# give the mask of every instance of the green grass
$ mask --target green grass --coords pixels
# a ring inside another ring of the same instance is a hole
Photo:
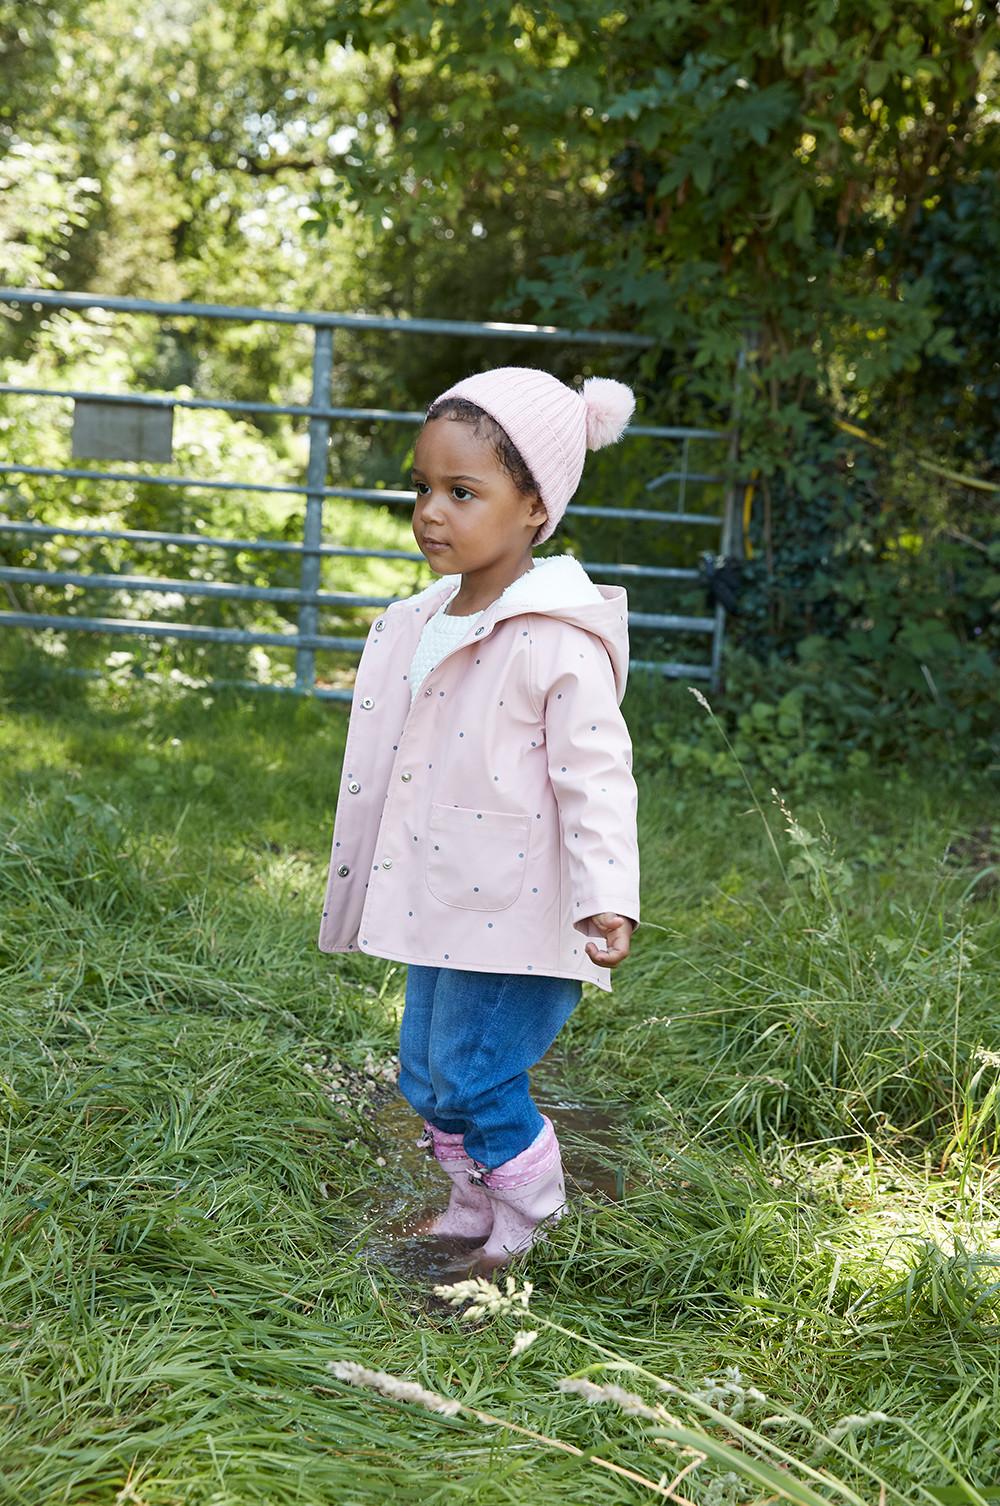
[[[794,804],[790,822],[766,789],[724,792],[638,762],[643,853],[643,925],[609,995],[589,987],[552,1055],[573,1090],[626,1104],[619,1151],[626,1200],[577,1197],[562,1221],[516,1270],[533,1283],[530,1306],[473,1323],[362,1250],[389,1200],[437,1188],[407,1179],[354,1102],[335,1104],[308,1066],[330,1051],[355,1085],[395,1051],[405,969],[372,957],[320,955],[315,944],[346,718],[343,707],[48,679],[22,659],[8,665],[0,738],[5,838],[0,853],[3,1152],[1,1501],[243,1506],[247,1503],[627,1503],[652,1498],[648,1485],[474,1414],[484,1412],[665,1485],[690,1464],[675,1497],[705,1506],[806,1499],[905,1502],[986,1500],[1000,1477],[1000,1252],[997,1199],[999,1058],[997,898],[944,856],[950,841],[989,819],[982,790],[943,769],[866,775]],[[668,1426],[557,1389],[561,1377],[584,1373],[656,1399],[655,1375],[675,1382]],[[327,1369],[343,1359],[411,1380],[464,1403],[454,1417],[350,1386]],[[682,686],[636,685],[625,702],[637,738],[657,696],[681,729],[704,715]],[[538,1341],[511,1359],[517,1328],[538,1329]],[[694,1437],[708,1457],[678,1453]]]

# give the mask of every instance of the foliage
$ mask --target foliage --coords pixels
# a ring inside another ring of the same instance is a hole
[[[615,12],[594,3],[527,7],[500,0],[476,7],[412,5],[389,11],[374,0],[350,0],[294,24],[290,40],[308,57],[345,47],[365,58],[389,105],[340,166],[326,218],[338,225],[347,207],[373,217],[394,213],[420,228],[458,219],[472,203],[504,196],[516,245],[524,183],[535,177],[568,203],[582,195],[590,204],[585,237],[552,249],[511,291],[534,304],[537,317],[573,324],[617,324],[654,333],[667,351],[695,349],[684,396],[720,407],[728,401],[731,370],[745,328],[755,328],[753,387],[743,413],[746,456],[767,475],[789,468],[805,493],[815,473],[798,448],[807,394],[825,393],[866,417],[884,383],[930,356],[955,361],[954,329],[936,323],[932,279],[902,272],[913,224],[933,185],[996,163],[989,105],[996,78],[997,19],[985,6],[958,11],[946,0],[926,0],[905,9],[821,0],[776,20],[721,6],[692,7],[670,0]],[[661,350],[641,362],[647,380],[666,369]],[[872,253],[884,237],[892,241],[889,261]],[[493,133],[481,129],[486,118],[504,122]]]
[[[923,471],[902,446],[882,458],[844,434],[830,436],[818,422],[811,429],[811,449],[824,469],[824,487],[812,503],[780,486],[769,536],[755,526],[736,618],[731,618],[724,693],[720,702],[742,758],[793,784],[829,780],[835,769],[884,764],[901,759],[954,760],[971,768],[997,767],[1000,627],[1000,552],[988,505]],[[695,744],[666,737],[677,760],[722,769],[717,743],[707,731]]]
[[[867,634],[852,634],[849,640],[813,634],[801,640],[792,659],[772,653],[765,661],[735,647],[728,650],[725,694],[716,698],[721,724],[727,728],[734,753],[750,768],[798,792],[832,787],[844,772],[908,765],[914,779],[946,764],[970,772],[996,772],[1000,762],[996,708],[1000,682],[995,659],[984,650],[959,648],[932,617],[925,623],[908,616],[892,643],[875,650]],[[696,770],[735,789],[741,779],[712,727],[679,726],[676,713],[651,721],[637,753],[648,768],[665,759],[676,769]]]
[[[981,476],[1000,475],[1000,428],[995,417],[1000,408],[1000,381],[996,333],[1000,326],[1000,282],[994,271],[995,252],[988,248],[1000,246],[1000,166],[994,145],[985,157],[981,171],[965,171],[956,177],[938,176],[932,198],[922,202],[908,235],[888,234],[874,248],[875,256],[884,266],[895,258],[909,275],[919,276],[928,290],[941,325],[950,328],[958,360],[939,350],[925,352],[921,360],[895,372],[879,393],[877,412],[880,430],[890,429],[902,447],[951,456],[959,468]]]

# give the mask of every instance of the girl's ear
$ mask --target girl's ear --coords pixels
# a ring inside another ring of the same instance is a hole
[[[537,493],[528,518],[540,526],[546,522],[548,517],[547,509]]]

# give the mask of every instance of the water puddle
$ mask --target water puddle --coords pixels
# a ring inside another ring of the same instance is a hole
[[[426,1217],[443,1211],[448,1201],[451,1183],[425,1149],[416,1145],[422,1134],[421,1121],[398,1091],[374,1110],[371,1122],[390,1171],[377,1204],[368,1209],[368,1215],[377,1225],[377,1232],[359,1252],[362,1257],[383,1265],[410,1285],[427,1288],[464,1279],[470,1272],[468,1256],[481,1241],[420,1235],[415,1230]],[[564,1052],[539,1062],[530,1074],[532,1095],[540,1110],[551,1118],[560,1142],[568,1197],[571,1203],[583,1200],[618,1201],[625,1195],[624,1175],[618,1148],[628,1105],[569,1090],[564,1081],[572,1066]],[[430,1304],[445,1307],[440,1298],[429,1297]]]

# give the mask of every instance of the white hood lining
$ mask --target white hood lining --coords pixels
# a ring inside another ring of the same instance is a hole
[[[500,601],[517,605],[525,610],[535,607],[541,610],[556,608],[569,608],[592,602],[601,603],[606,599],[574,556],[565,554],[535,560],[532,568],[512,582],[501,594]],[[442,575],[428,587],[406,600],[413,603],[445,591],[447,600],[458,590],[462,580],[461,574]]]

